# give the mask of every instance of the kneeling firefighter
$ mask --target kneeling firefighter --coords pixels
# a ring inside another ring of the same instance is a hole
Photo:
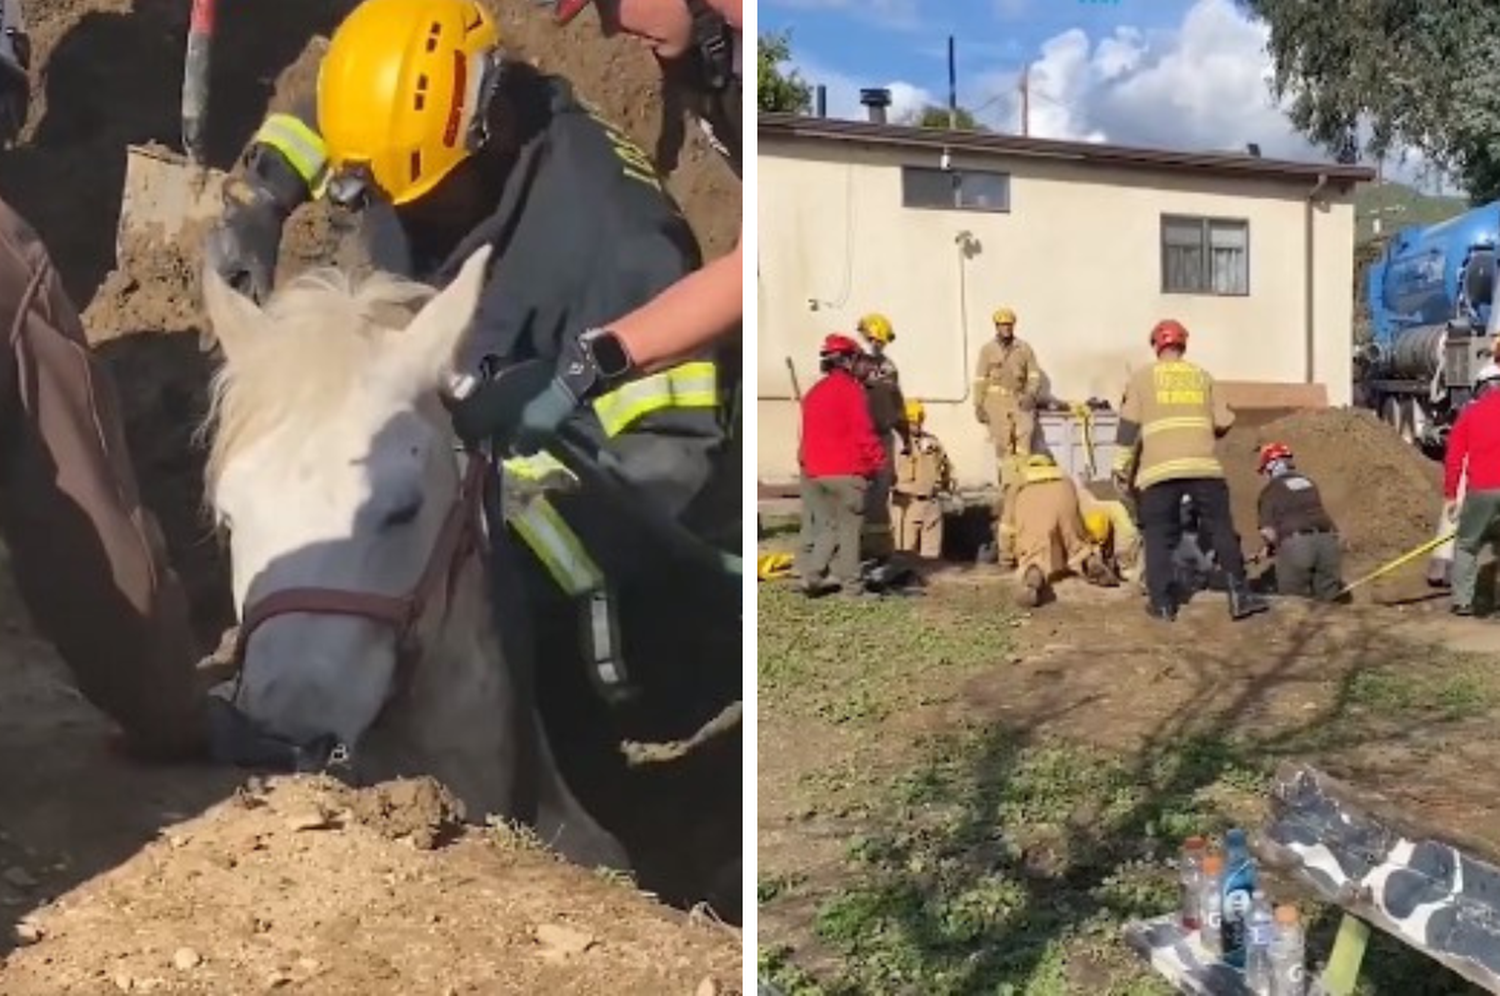
[[[701,652],[694,641],[730,637],[738,647],[739,585],[733,566],[701,537],[739,537],[740,503],[702,500],[726,465],[730,384],[720,372],[738,370],[737,347],[701,351],[646,377],[608,323],[652,299],[702,264],[691,230],[643,151],[574,96],[567,82],[502,55],[494,21],[476,0],[363,0],[337,28],[319,70],[316,105],[268,117],[245,155],[245,180],[226,186],[226,216],[210,237],[208,259],[239,290],[259,298],[270,289],[284,221],[299,204],[318,194],[362,213],[375,264],[442,287],[477,246],[493,245],[491,277],[458,369],[484,382],[453,409],[459,435],[503,453],[508,484],[530,482],[530,501],[505,503],[506,529],[494,528],[497,586],[524,575],[526,590],[496,592],[512,633],[535,620],[535,646],[509,648],[513,659],[585,658],[596,687],[611,702],[635,698],[624,661],[682,661]],[[717,701],[740,684],[737,666],[733,675],[690,671],[670,678],[716,685],[702,697]],[[562,463],[545,449],[583,457]],[[514,536],[530,551],[521,555],[507,541]]]

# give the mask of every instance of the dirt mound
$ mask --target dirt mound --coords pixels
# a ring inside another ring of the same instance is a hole
[[[1256,545],[1256,502],[1264,481],[1256,474],[1257,447],[1272,440],[1288,444],[1295,453],[1298,467],[1314,480],[1346,543],[1346,562],[1354,572],[1373,568],[1430,539],[1441,502],[1441,467],[1405,443],[1371,412],[1361,409],[1328,409],[1298,412],[1258,425],[1236,426],[1219,444],[1231,491],[1235,522],[1248,548]]]
[[[38,909],[17,928],[22,945],[0,963],[3,991],[11,996],[56,996],[108,992],[206,994],[281,991],[356,996],[372,993],[595,993],[683,994],[739,992],[740,939],[738,932],[700,917],[673,913],[599,876],[559,862],[523,838],[502,829],[472,830],[441,851],[420,851],[361,821],[361,811],[384,812],[398,794],[423,811],[439,795],[411,787],[355,792],[326,780],[275,780],[263,789],[244,792],[145,846],[133,859]]]

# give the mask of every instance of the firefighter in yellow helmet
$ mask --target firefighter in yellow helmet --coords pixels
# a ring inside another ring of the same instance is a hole
[[[1041,603],[1053,582],[1069,574],[1080,574],[1093,584],[1112,586],[1119,583],[1105,561],[1101,544],[1094,542],[1087,529],[1081,512],[1078,487],[1047,454],[1034,454],[1026,459],[1014,502],[1014,518],[1018,567],[1021,583],[1018,599],[1024,607],[1035,607]]]
[[[976,362],[973,390],[976,419],[987,426],[995,450],[1001,491],[1001,523],[1009,521],[1009,506],[1018,483],[1016,473],[1031,452],[1036,425],[1035,413],[1042,386],[1041,371],[1031,346],[1015,336],[1016,315],[1009,307],[1000,307],[991,315],[996,335],[981,346]],[[1013,539],[1003,528],[997,532],[998,555],[1002,566],[1010,567],[1015,561]]]
[[[902,460],[910,456],[912,440],[905,399],[900,386],[898,369],[885,350],[897,338],[889,318],[879,313],[868,313],[859,320],[857,330],[864,342],[870,361],[863,365],[863,378],[867,391],[872,419],[886,456],[886,465],[868,489],[863,544],[866,558],[881,558],[889,555],[896,546],[894,526],[891,520],[890,499],[898,455]]]
[[[899,551],[914,553],[925,559],[938,559],[942,551],[944,518],[941,496],[952,489],[952,468],[942,443],[924,428],[925,408],[919,400],[906,402],[906,417],[911,429],[911,445],[908,451],[897,458],[895,480],[891,500],[891,516],[896,546]]]
[[[724,550],[740,548],[739,460],[727,458],[726,406],[738,368],[738,344],[715,346],[648,377],[607,323],[641,306],[700,266],[702,251],[644,151],[575,96],[568,82],[506,55],[488,7],[476,0],[362,0],[337,27],[319,68],[315,101],[266,119],[245,155],[244,176],[228,186],[224,217],[209,238],[207,261],[243,292],[259,298],[269,291],[284,223],[295,207],[317,195],[360,213],[376,265],[442,287],[479,245],[493,246],[490,278],[456,370],[480,385],[455,406],[455,426],[467,441],[488,443],[513,478],[557,479],[557,463],[540,450],[556,445],[559,431],[597,455],[602,474],[668,525]],[[738,661],[740,605],[706,558],[682,552],[702,546],[653,544],[661,530],[621,528],[620,492],[584,484],[505,509],[506,528],[491,528],[497,555],[515,560],[525,588],[499,601],[524,626],[534,622],[536,659],[576,662],[575,669],[548,667],[542,689],[560,673],[586,674],[604,699],[614,704],[667,683],[702,702],[729,701],[740,694],[739,668],[700,669],[691,662],[720,656]]]

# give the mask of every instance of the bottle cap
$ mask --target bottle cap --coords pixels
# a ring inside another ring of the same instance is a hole
[[[1204,857],[1202,866],[1205,873],[1212,875],[1221,873],[1223,868],[1223,856],[1216,852],[1210,852]]]
[[[1206,840],[1201,836],[1195,835],[1189,837],[1184,840],[1183,845],[1183,850],[1198,851],[1206,849]]]
[[[1277,907],[1275,911],[1275,919],[1277,923],[1288,924],[1294,924],[1298,922],[1299,918],[1298,910],[1295,905],[1285,904]]]

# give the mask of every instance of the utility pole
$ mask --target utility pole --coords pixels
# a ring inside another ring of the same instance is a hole
[[[1029,136],[1029,63],[1023,70],[1019,83],[1020,101],[1021,133],[1022,137]]]
[[[957,130],[956,68],[955,40],[953,35],[948,35],[948,124],[949,130]]]

